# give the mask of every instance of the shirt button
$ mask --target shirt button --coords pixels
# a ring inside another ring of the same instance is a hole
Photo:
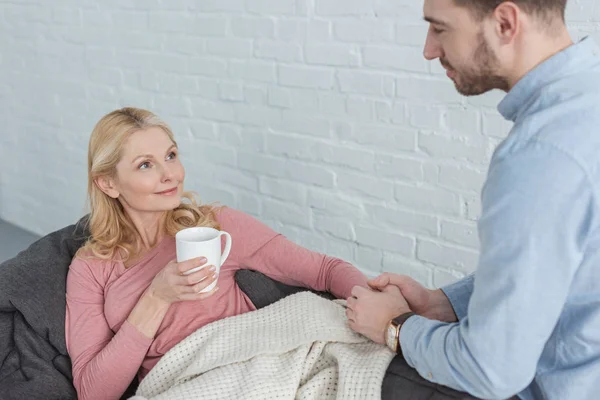
[[[427,377],[428,379],[432,379],[433,377],[431,372],[430,371],[427,375]]]

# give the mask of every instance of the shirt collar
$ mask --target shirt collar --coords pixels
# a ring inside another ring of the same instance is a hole
[[[572,73],[580,68],[585,60],[591,58],[596,57],[600,52],[598,47],[593,39],[586,37],[577,43],[570,46],[541,63],[523,77],[508,93],[498,106],[498,111],[508,120],[515,121],[519,115],[519,112],[532,96],[549,83],[561,76]]]

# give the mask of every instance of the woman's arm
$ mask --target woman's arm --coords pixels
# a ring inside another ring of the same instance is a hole
[[[164,317],[169,305],[147,293],[142,296],[124,323],[115,335],[109,326],[104,313],[104,289],[91,272],[90,267],[85,261],[77,258],[71,265],[67,280],[66,338],[67,348],[72,360],[74,385],[80,399],[115,399],[120,398],[136,375],[146,355],[154,336]]]
[[[346,298],[350,296],[352,288],[357,285],[368,288],[366,276],[355,267],[348,263],[337,258],[327,256],[304,248],[292,242],[281,235],[277,235],[261,247],[243,262],[245,267],[259,271],[272,278],[289,285],[308,287],[320,291],[328,291],[338,298]]]

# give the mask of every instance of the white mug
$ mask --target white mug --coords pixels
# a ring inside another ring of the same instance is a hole
[[[202,266],[187,271],[183,274],[188,275],[201,269],[213,265],[216,267],[216,273],[219,274],[220,268],[229,255],[231,248],[232,240],[229,233],[212,228],[206,227],[194,227],[184,229],[178,232],[175,237],[176,241],[176,248],[177,262],[182,262],[193,258],[204,257],[207,259],[207,263]],[[200,292],[203,293],[211,291],[216,285],[217,281],[214,282]],[[222,253],[221,240],[221,236],[226,236],[226,243],[224,251]]]

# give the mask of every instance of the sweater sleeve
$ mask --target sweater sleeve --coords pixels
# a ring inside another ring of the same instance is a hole
[[[84,259],[74,258],[67,277],[66,298],[66,344],[72,363],[74,385],[80,399],[111,399],[120,398],[136,375],[146,355],[152,341],[126,321],[115,334],[110,328],[104,314],[104,288],[94,275],[88,263]]]

